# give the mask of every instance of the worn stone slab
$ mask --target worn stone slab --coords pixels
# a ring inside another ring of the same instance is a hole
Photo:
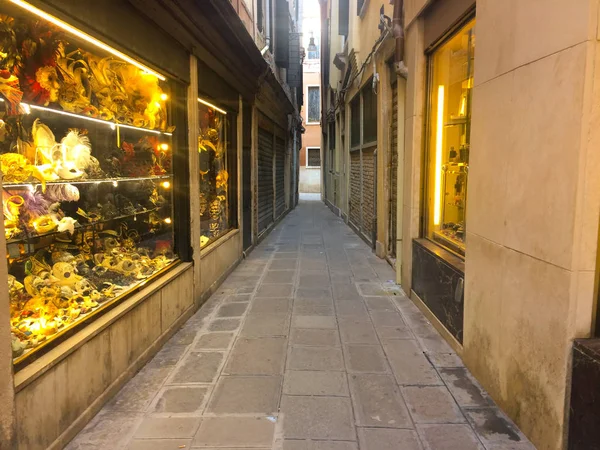
[[[352,409],[350,403],[350,399],[341,397],[315,397],[289,396],[285,395],[282,400],[281,411],[284,415],[283,430],[286,439],[295,438],[331,440],[355,440],[355,433],[353,423]]]
[[[464,367],[464,364],[460,358],[457,354],[453,352],[447,353],[429,352],[425,352],[426,356],[431,362],[434,366],[438,368],[447,367]]]
[[[333,304],[327,305],[320,305],[308,304],[300,302],[295,302],[293,309],[293,315],[314,316],[334,316],[334,311]]]
[[[250,314],[246,319],[242,328],[240,335],[244,337],[257,337],[280,336],[287,336],[289,331],[290,316],[283,314]]]
[[[105,407],[107,410],[129,412],[144,412],[148,407],[161,386],[172,371],[172,367],[158,368],[149,368],[147,367],[141,370],[138,375],[128,382],[123,388]]]
[[[241,320],[237,318],[235,319],[216,319],[211,322],[208,327],[208,331],[232,331],[237,330],[240,325]]]
[[[269,271],[288,270],[295,270],[298,265],[297,259],[278,259],[273,261],[269,267]]]
[[[322,299],[332,299],[331,291],[329,287],[325,288],[320,288],[298,287],[296,294],[296,298]]]
[[[510,449],[510,445],[516,444],[522,442],[527,442],[527,440],[514,424],[497,408],[471,408],[465,410],[465,416],[486,447],[490,447],[495,444],[500,449],[504,448],[500,445],[504,445],[506,449]]]
[[[259,314],[288,314],[291,308],[292,302],[291,298],[255,298],[251,306],[250,311],[250,315]]]
[[[391,340],[383,342],[383,347],[397,381],[401,385],[428,385],[443,384],[435,370],[418,346],[414,340]]]
[[[351,374],[349,378],[352,399],[356,416],[356,422],[358,426],[395,428],[411,428],[412,424],[409,413],[398,388],[392,376],[375,374]]]
[[[263,447],[270,448],[272,444],[275,428],[275,424],[262,415],[258,417],[212,417],[204,418],[197,433],[196,434],[192,443],[192,447],[226,447],[241,448],[248,447],[252,448],[257,447]]]
[[[186,383],[209,383],[213,381],[217,375],[222,362],[224,358],[224,353],[220,352],[190,352],[186,357],[181,365],[177,369],[171,379],[171,383],[179,384]]]
[[[340,348],[332,347],[298,347],[294,346],[291,350],[288,362],[288,369],[293,370],[319,370],[323,371],[332,370],[344,370],[344,366],[342,352]]]
[[[171,345],[169,341],[163,348],[162,348],[148,364],[146,367],[149,368],[156,368],[171,367],[176,365],[179,361],[188,347],[187,345]]]
[[[374,327],[371,323],[354,318],[339,318],[339,325],[341,337],[343,343],[373,344],[375,345],[379,343]]]
[[[410,386],[402,388],[402,393],[413,419],[415,423],[458,423],[465,422],[464,416],[448,390],[445,386]]]
[[[181,386],[166,387],[159,396],[153,407],[153,412],[164,413],[186,413],[201,412],[208,391],[208,387],[204,386],[199,387]]]
[[[337,283],[332,283],[332,291],[334,299],[336,299],[341,301],[345,300],[360,299],[361,297],[354,283],[350,284],[346,283],[339,283],[335,282]]]
[[[365,297],[365,301],[369,310],[374,311],[397,311],[397,309],[390,297],[377,297]]]
[[[271,414],[277,411],[281,387],[281,376],[254,376],[250,377],[230,376],[225,376],[220,378],[207,408],[207,412],[217,414],[244,414],[248,413],[265,414]]]
[[[294,302],[294,306],[298,305],[313,306],[328,306],[333,307],[334,304],[332,298],[313,298],[303,297],[301,298],[295,298]]]
[[[226,297],[223,301],[223,303],[239,303],[248,302],[252,299],[250,298],[252,297],[250,293],[237,293],[238,294],[231,295]],[[239,288],[238,291],[239,292]]]
[[[412,430],[402,429],[368,428],[359,428],[358,432],[360,448],[362,450],[422,450],[422,448],[416,432]]]
[[[369,319],[368,313],[366,308],[362,301],[341,301],[336,303],[336,312],[339,317],[347,317],[360,318],[364,321],[368,321]]]
[[[337,329],[337,323],[335,317],[331,316],[304,316],[299,315],[293,316],[292,323],[292,327],[299,328],[314,328],[333,329]]]
[[[217,312],[217,317],[238,317],[243,315],[246,311],[248,303],[244,302],[239,303],[227,303],[222,305]]]
[[[387,296],[388,293],[383,287],[380,283],[372,282],[364,282],[360,283],[357,283],[357,287],[359,292],[364,296]],[[365,273],[369,270],[365,268]]]
[[[394,327],[405,327],[406,325],[404,321],[399,313],[394,311],[371,311],[370,313],[373,323],[376,328],[379,327],[391,326]]]
[[[337,329],[321,329],[299,328],[293,328],[291,332],[291,341],[292,345],[315,346],[339,346],[340,342]]]
[[[376,326],[376,331],[379,337],[382,341],[386,340],[401,339],[409,339],[414,340],[415,338],[410,329],[404,325],[399,326]]]
[[[329,371],[295,371],[291,370],[286,372],[284,380],[284,393],[291,395],[302,395],[311,396],[315,395],[322,396],[349,396],[345,372]]]
[[[439,371],[441,377],[456,400],[461,407],[480,407],[493,406],[493,402],[487,394],[466,368],[441,368]]]
[[[108,448],[123,447],[126,445],[143,416],[139,413],[134,413],[115,411],[110,411],[105,409],[93,418],[90,422],[67,446],[64,450],[91,450]]]
[[[357,443],[345,441],[324,441],[302,440],[285,440],[283,443],[283,450],[358,450]]]
[[[379,373],[384,373],[388,372],[388,367],[386,359],[379,345],[350,344],[345,346],[346,354],[346,358],[345,359],[348,372]]]
[[[195,350],[214,349],[227,349],[233,340],[234,334],[232,333],[222,333],[208,333],[201,336],[196,343],[194,347]]]
[[[194,436],[199,426],[202,419],[198,417],[145,417],[133,436],[136,438],[155,438],[159,439],[182,438],[190,438]]]
[[[269,337],[267,338],[239,338],[234,346],[229,360],[225,369],[225,373],[229,374],[246,375],[264,375],[279,374],[283,373],[283,366],[285,358],[287,339],[282,337]]]
[[[274,297],[278,298],[287,297],[291,297],[293,289],[293,284],[262,284],[259,288],[256,294],[257,297]]]
[[[484,449],[474,432],[468,425],[460,424],[437,424],[433,425],[419,425],[418,430],[425,448],[425,450],[484,450]]]
[[[192,440],[190,439],[133,439],[126,448],[126,450],[180,450],[183,448],[190,448]]]
[[[293,283],[296,271],[292,270],[269,270],[266,274],[261,283],[268,284],[272,284]]]
[[[309,288],[314,287],[328,287],[330,284],[330,277],[326,274],[324,275],[301,275],[299,279],[299,287],[307,287]]]

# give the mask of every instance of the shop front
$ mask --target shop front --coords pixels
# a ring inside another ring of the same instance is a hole
[[[188,72],[172,73],[188,61],[187,52],[161,35],[161,47],[169,47],[174,64],[161,71],[147,45],[141,44],[139,38],[114,44],[99,38],[111,28],[83,27],[79,21],[50,5],[39,7],[16,0],[2,4],[2,56],[0,162],[3,175],[2,184],[6,262],[2,270],[7,289],[14,383],[17,442],[20,448],[62,448],[77,427],[86,422],[121,385],[193,310],[194,303],[189,228],[187,141],[185,110]],[[140,33],[154,28],[134,18],[134,11],[124,8],[120,14],[130,14]],[[137,56],[127,51],[129,45],[137,47]]]
[[[412,280],[411,287],[415,295],[443,325],[459,344],[463,341],[464,291],[464,261],[466,250],[466,217],[467,205],[471,119],[472,92],[475,62],[475,21],[473,12],[469,13],[439,38],[433,41],[425,52],[427,76],[423,170],[423,192],[420,236],[412,242]]]

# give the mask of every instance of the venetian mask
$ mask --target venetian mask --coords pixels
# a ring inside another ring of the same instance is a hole
[[[220,218],[221,212],[221,201],[218,199],[216,199],[211,202],[209,209],[209,214],[211,219],[213,220],[217,220]]]

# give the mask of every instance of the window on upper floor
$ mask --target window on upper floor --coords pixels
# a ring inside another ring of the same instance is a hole
[[[315,38],[311,32],[311,35],[309,43],[307,50],[308,58],[310,60],[318,60],[320,57],[320,47],[319,38]]]
[[[316,147],[318,148],[307,148],[307,167],[320,167],[321,165],[320,148]]]
[[[308,86],[308,100],[307,119],[307,123],[318,123],[320,120],[320,86]]]

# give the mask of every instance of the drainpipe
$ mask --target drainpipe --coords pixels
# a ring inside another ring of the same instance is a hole
[[[395,63],[396,73],[404,78],[407,78],[408,70],[404,61],[404,42],[405,38],[404,33],[404,0],[395,0],[394,3],[392,27],[395,40]]]

